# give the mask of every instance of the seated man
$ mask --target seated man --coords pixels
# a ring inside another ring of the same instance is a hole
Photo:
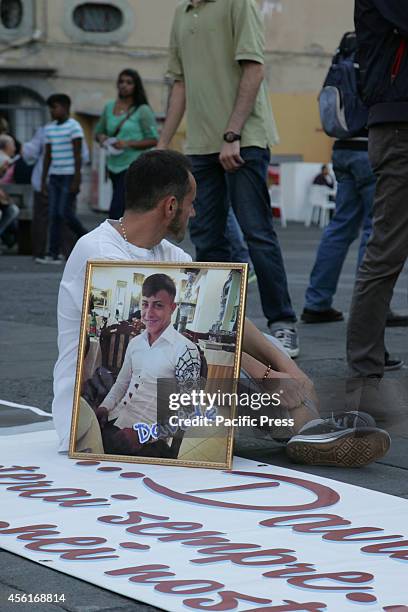
[[[196,187],[189,160],[179,152],[159,150],[145,153],[129,167],[126,178],[126,208],[124,217],[118,220],[107,220],[94,230],[79,240],[67,262],[60,287],[58,302],[58,335],[59,357],[54,370],[54,388],[53,417],[60,440],[60,452],[68,449],[75,380],[76,366],[86,265],[88,259],[147,261],[181,263],[191,262],[191,257],[180,248],[167,241],[166,236],[179,242],[183,239],[189,219],[194,213],[193,203],[196,195]],[[246,320],[242,343],[244,354],[243,365],[251,377],[261,379],[273,377],[291,379],[288,408],[295,413],[295,434],[286,446],[292,459],[312,464],[325,464],[329,453],[338,466],[357,466],[376,460],[387,452],[390,443],[388,433],[375,428],[371,418],[360,417],[356,414],[342,415],[341,423],[321,420],[313,403],[314,393],[312,383],[290,358],[265,337],[250,321]],[[365,444],[364,459],[359,452],[363,436]]]
[[[325,164],[321,166],[321,170],[319,174],[314,177],[313,184],[316,185],[325,186],[331,189],[334,189],[335,185],[333,177],[330,172],[329,167]]]
[[[197,346],[173,328],[171,320],[175,308],[176,286],[171,278],[165,274],[153,274],[145,279],[142,288],[142,299],[141,318],[146,330],[131,340],[128,346],[122,367],[115,383],[97,411],[97,416],[101,426],[105,453],[126,454],[128,446],[124,435],[118,435],[121,430],[126,429],[133,431],[134,426],[153,425],[157,422],[157,379],[162,378],[170,379],[175,378],[178,384],[184,388],[189,383],[195,384],[199,381],[201,362]],[[158,444],[165,453],[165,442],[161,439]]]

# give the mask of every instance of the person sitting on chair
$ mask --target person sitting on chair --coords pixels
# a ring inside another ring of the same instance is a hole
[[[96,411],[97,416],[102,430],[105,452],[116,454],[128,454],[131,446],[137,451],[137,438],[133,427],[139,424],[154,425],[157,421],[157,379],[161,378],[170,379],[175,378],[181,387],[197,384],[200,379],[201,360],[197,346],[173,328],[171,320],[175,308],[176,286],[171,278],[165,274],[153,274],[145,279],[142,289],[141,321],[147,329],[129,342],[122,367],[115,383],[106,397]],[[167,449],[164,440],[159,440],[155,445],[160,447],[164,454]],[[145,455],[145,447],[142,454]]]

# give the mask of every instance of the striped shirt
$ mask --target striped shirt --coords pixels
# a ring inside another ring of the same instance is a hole
[[[45,126],[45,142],[51,145],[51,166],[49,172],[50,175],[54,174],[59,175],[73,175],[75,172],[75,166],[74,153],[72,141],[79,138],[83,139],[84,135],[81,125],[74,119],[70,118],[61,125],[55,121]]]

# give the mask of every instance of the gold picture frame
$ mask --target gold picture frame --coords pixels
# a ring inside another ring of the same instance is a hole
[[[206,263],[119,262],[98,260],[87,262],[70,440],[69,457],[77,459],[101,460],[221,469],[231,469],[233,450],[233,426],[229,424],[235,416],[234,400],[227,407],[222,404],[222,392],[235,395],[240,368],[248,269],[248,264]],[[96,317],[92,307],[92,289],[96,287],[110,298],[104,317]],[[219,402],[209,409],[208,397],[217,397]],[[186,396],[188,408],[183,408]]]

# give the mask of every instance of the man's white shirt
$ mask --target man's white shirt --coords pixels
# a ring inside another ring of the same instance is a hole
[[[131,428],[138,423],[145,423],[151,426],[157,422],[157,378],[176,379],[182,383],[199,381],[201,360],[196,345],[174,329],[171,323],[155,342],[150,346],[147,330],[130,341],[128,346],[123,364],[116,381],[106,398],[102,403],[109,411],[109,420],[116,419],[115,426],[121,428]]]
[[[76,368],[80,330],[86,266],[88,260],[116,260],[146,262],[163,262],[180,264],[192,262],[191,257],[180,248],[164,239],[152,249],[140,248],[126,242],[116,229],[107,220],[91,232],[81,238],[75,246],[66,264],[59,291],[58,300],[58,344],[59,356],[54,369],[54,397],[52,408],[54,422],[60,441],[59,451],[68,451],[75,382]]]

